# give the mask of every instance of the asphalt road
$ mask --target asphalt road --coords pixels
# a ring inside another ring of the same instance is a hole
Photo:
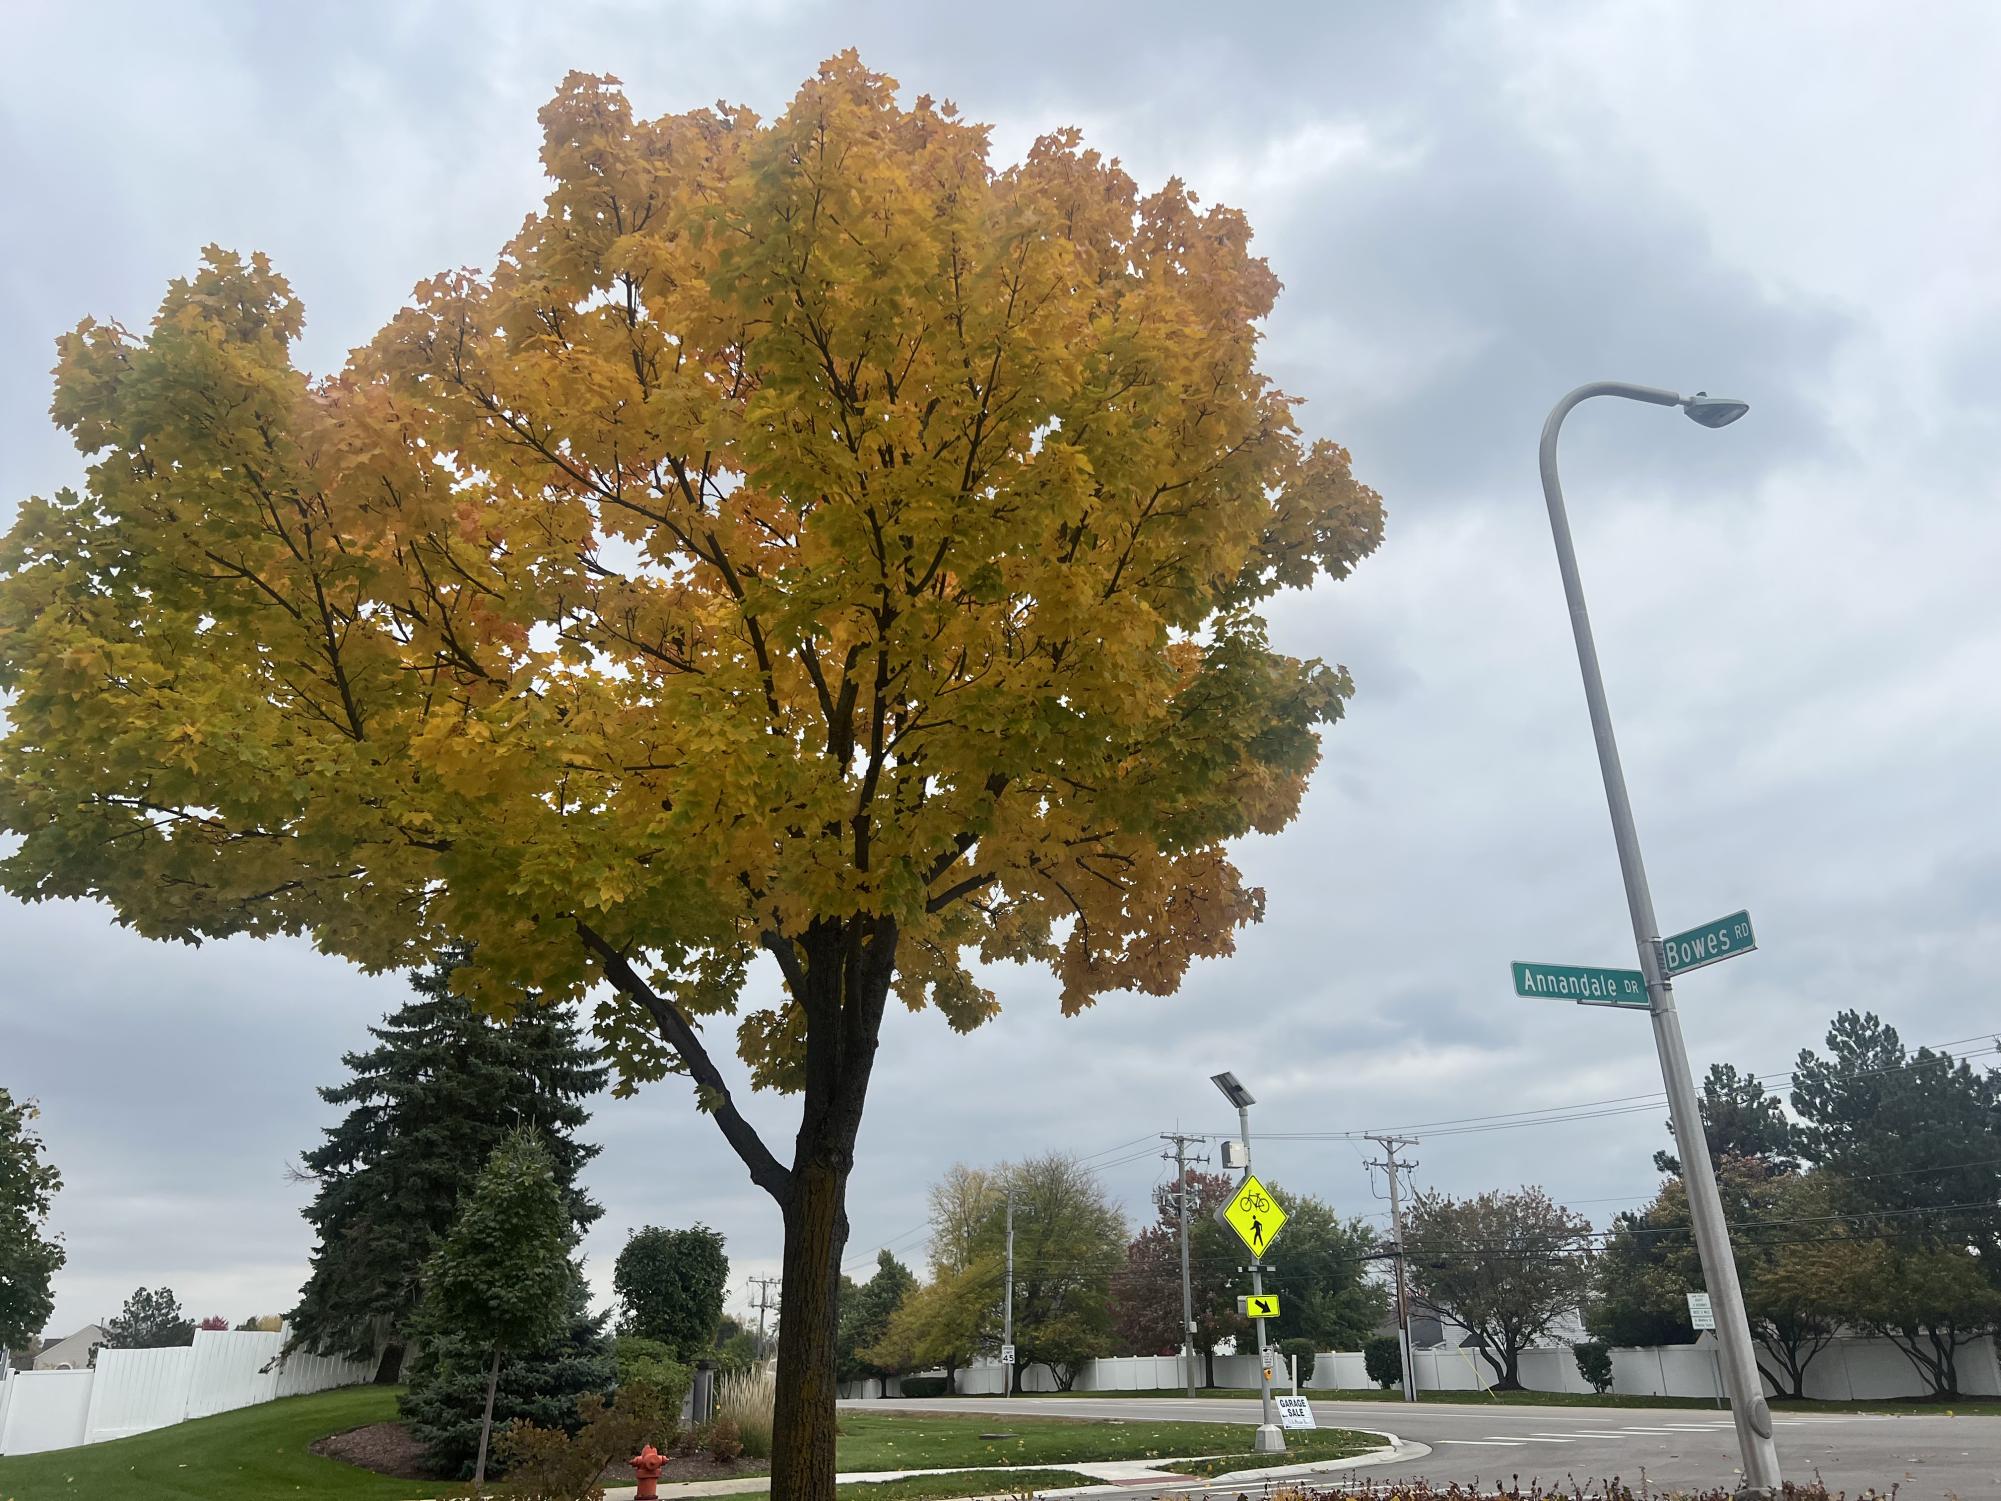
[[[1423,1475],[1436,1480],[1620,1479],[1671,1488],[1734,1484],[1739,1473],[1734,1435],[1727,1412],[1685,1406],[1665,1409],[1312,1401],[1320,1425],[1388,1431],[1432,1449],[1424,1458],[1348,1472],[1351,1476]],[[2001,1418],[1775,1412],[1774,1421],[1782,1468],[1788,1480],[1822,1479],[1831,1491],[1900,1488],[1900,1501],[2001,1498]],[[900,1399],[859,1404],[870,1408],[1055,1415],[1096,1418],[1257,1422],[1257,1400],[1211,1399],[1019,1398]]]

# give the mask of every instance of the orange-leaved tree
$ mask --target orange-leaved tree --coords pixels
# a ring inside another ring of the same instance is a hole
[[[636,121],[614,79],[571,75],[543,113],[549,196],[487,274],[440,275],[336,376],[311,379],[290,361],[303,310],[268,261],[211,250],[142,334],[88,320],[62,341],[53,415],[94,459],[85,488],[25,503],[0,558],[0,685],[13,694],[0,760],[8,890],[27,899],[94,896],[153,937],[297,933],[370,969],[413,965],[452,942],[474,951],[457,982],[497,1010],[591,995],[626,1086],[679,1071],[785,1221],[774,1495],[832,1495],[835,1301],[852,1151],[889,996],[971,1030],[996,1010],[974,961],[1046,964],[1070,1013],[1110,990],[1171,993],[1193,958],[1222,954],[1262,906],[1227,857],[1227,841],[1287,824],[1350,685],[1341,669],[1272,652],[1257,610],[1273,592],[1343,575],[1380,540],[1381,506],[1331,442],[1306,443],[1254,356],[1278,286],[1238,212],[1200,207],[1178,181],[1149,196],[1069,130],[1042,138],[1018,166],[990,166],[986,131],[926,97],[907,107],[851,54],[830,60],[773,122],[730,108]],[[772,1151],[739,1112],[713,1047],[731,1022],[752,1085],[797,1093],[801,1124],[789,1155]],[[783,982],[746,995],[760,953]]]

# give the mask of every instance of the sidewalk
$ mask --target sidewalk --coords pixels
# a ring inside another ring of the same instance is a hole
[[[1174,1459],[1139,1461],[1066,1461],[1010,1468],[1018,1470],[1059,1470],[1081,1475],[1099,1483],[1046,1493],[1053,1496],[1084,1496],[1122,1493],[1154,1481],[1168,1486],[1193,1480],[1171,1466],[1214,1456],[1184,1456]],[[1390,1433],[1366,1429],[1385,1440],[1385,1446],[1346,1458],[1265,1467],[1210,1477],[1206,1483],[1279,1479],[1419,1458],[1430,1452],[1427,1445],[1407,1442]],[[955,1466],[946,1468],[844,1473],[837,1476],[837,1484],[865,1484],[926,1475],[991,1473],[1001,1498],[1015,1494],[1006,1487],[1010,1467],[988,1468]],[[760,1494],[768,1491],[768,1477],[755,1477],[661,1485],[660,1494],[663,1499]],[[627,1488],[607,1490],[604,1501],[633,1501],[635,1489]]]

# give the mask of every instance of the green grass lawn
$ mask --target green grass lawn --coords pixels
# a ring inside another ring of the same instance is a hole
[[[1237,1454],[1247,1449],[1251,1431],[1245,1423],[1114,1421],[1001,1415],[877,1414],[850,1408],[842,1410],[837,1462],[842,1472],[994,1466],[1025,1466],[1101,1460],[1135,1460],[1181,1456]],[[1341,1457],[1379,1446],[1376,1437],[1339,1430],[1317,1430],[1317,1437],[1326,1447],[1310,1457]],[[982,1439],[980,1434],[999,1432],[1014,1435],[1004,1439]]]
[[[120,1440],[41,1454],[0,1458],[0,1501],[48,1501],[52,1498],[142,1497],[152,1501],[408,1501],[423,1492],[423,1484],[381,1476],[308,1453],[309,1444],[327,1434],[396,1418],[396,1391],[390,1388],[359,1387],[272,1402]]]
[[[941,1475],[912,1477],[891,1481],[838,1486],[837,1494],[852,1501],[945,1501],[956,1498],[1050,1489],[1070,1489],[1097,1483],[1075,1472],[1037,1469],[1010,1473],[999,1479],[990,1471],[972,1471]]]
[[[159,1501],[408,1501],[445,1487],[386,1477],[308,1453],[310,1443],[329,1434],[396,1418],[394,1388],[360,1387],[275,1402],[110,1442],[43,1454],[0,1458],[0,1501],[135,1497]],[[875,1413],[845,1409],[837,1461],[842,1472],[1010,1466],[1008,1476],[948,1475],[842,1488],[860,1501],[925,1501],[1012,1488],[1065,1487],[1083,1482],[1059,1467],[1069,1462],[1242,1454],[1250,1432],[1245,1424],[1097,1420],[1026,1415]],[[1310,1454],[1295,1444],[1296,1458],[1340,1457],[1375,1446],[1373,1437],[1334,1430],[1292,1436],[1313,1443]],[[1246,1469],[1255,1461],[1244,1455],[1210,1470]],[[980,1438],[980,1434],[1009,1433],[1006,1439]]]

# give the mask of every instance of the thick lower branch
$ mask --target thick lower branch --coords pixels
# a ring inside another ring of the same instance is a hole
[[[776,1159],[752,1127],[736,1109],[724,1079],[688,1019],[673,1004],[657,994],[609,942],[578,918],[575,925],[586,947],[599,959],[606,975],[618,989],[643,1007],[651,1016],[704,1095],[704,1105],[714,1117],[722,1133],[748,1169],[753,1182],[766,1191],[783,1208],[790,1202],[793,1175]]]

